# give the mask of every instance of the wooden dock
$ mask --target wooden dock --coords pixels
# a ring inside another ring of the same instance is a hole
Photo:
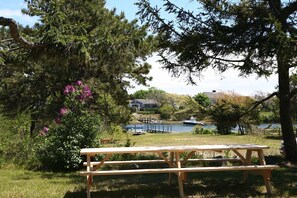
[[[166,125],[154,124],[156,125],[152,124],[148,124],[147,126],[146,124],[146,132],[151,133],[171,133],[172,131],[172,126]]]
[[[127,129],[125,130],[127,130],[134,133],[136,135],[144,134],[145,132],[152,133],[171,133],[172,131],[172,126],[164,124],[145,124],[141,127],[137,127],[136,123],[134,127],[132,126]]]

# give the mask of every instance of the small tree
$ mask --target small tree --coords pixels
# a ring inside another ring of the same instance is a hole
[[[232,128],[236,127],[236,125],[239,119],[240,115],[240,110],[238,105],[225,101],[220,101],[222,102],[217,103],[212,107],[211,112],[211,116],[214,121],[217,128],[218,133],[223,135],[230,134]]]
[[[178,120],[190,118],[188,117],[193,116],[199,119],[202,119],[209,115],[208,114],[208,113],[203,106],[202,106],[190,96],[187,96],[185,99],[183,106],[183,107],[178,110],[174,115]]]
[[[165,103],[167,99],[166,94],[166,92],[162,90],[155,88],[157,87],[153,87],[149,89],[147,95],[147,99],[152,99],[156,101],[160,104],[161,104],[161,105]]]
[[[193,98],[198,104],[205,108],[209,107],[211,105],[211,101],[209,97],[206,95],[202,93],[199,93],[195,95],[194,94]]]
[[[239,127],[239,133],[243,134],[250,129],[252,124],[257,123],[259,115],[257,110],[248,111],[253,101],[250,97],[241,96],[234,94],[222,94],[218,97],[216,102],[211,108],[210,112],[211,118],[215,121],[217,128],[219,134],[231,134],[231,129],[237,126]]]
[[[171,115],[173,115],[175,110],[172,106],[168,104],[165,104],[161,106],[159,110],[160,114],[160,118],[163,119],[170,119]]]
[[[54,123],[47,127],[43,127],[40,133],[40,138],[41,140],[39,148],[37,151],[37,156],[40,161],[42,166],[51,170],[70,170],[77,169],[81,165],[82,159],[79,153],[81,148],[96,146],[96,138],[99,128],[99,119],[97,115],[88,108],[92,93],[87,85],[83,85],[81,81],[78,81],[76,85],[67,85],[64,91],[65,97],[64,107],[61,108],[59,114]]]
[[[130,95],[130,98],[133,99],[146,99],[148,94],[148,90],[139,90]]]

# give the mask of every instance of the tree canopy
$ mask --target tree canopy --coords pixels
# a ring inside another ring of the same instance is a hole
[[[37,120],[55,113],[61,101],[63,87],[78,80],[82,80],[91,86],[96,92],[93,96],[99,98],[94,101],[100,102],[105,98],[109,98],[110,105],[102,105],[105,109],[97,108],[102,114],[106,111],[106,107],[127,106],[128,96],[127,89],[132,81],[143,85],[150,79],[147,75],[151,66],[144,61],[154,47],[154,37],[146,35],[147,26],[139,26],[136,20],[128,21],[123,14],[117,15],[115,10],[105,9],[105,0],[92,0],[88,1],[72,0],[45,1],[33,0],[25,0],[28,6],[22,12],[30,16],[37,16],[39,19],[33,27],[23,27],[12,19],[0,17],[1,39],[0,50],[0,94],[1,102],[5,104],[5,110],[14,113],[28,109],[35,115],[33,119]],[[105,95],[99,97],[100,93]]]
[[[193,98],[198,104],[205,108],[209,107],[211,103],[211,102],[210,98],[205,94],[203,93],[199,93],[195,95],[194,94]]]
[[[219,134],[230,134],[232,129],[233,128],[238,127],[238,132],[241,134],[246,134],[250,132],[252,124],[258,124],[259,118],[259,113],[258,109],[253,109],[251,112],[246,110],[251,106],[254,101],[251,97],[246,96],[242,96],[235,93],[220,93],[216,98],[216,100],[210,109],[210,115],[214,122],[217,128]]]
[[[158,38],[159,53],[164,67],[177,76],[187,74],[188,78],[191,83],[195,83],[194,75],[200,76],[206,68],[211,67],[221,72],[225,72],[230,68],[234,68],[240,71],[241,76],[248,75],[254,73],[260,76],[268,76],[273,73],[278,73],[279,81],[278,91],[269,96],[278,95],[280,102],[280,120],[282,128],[282,132],[287,161],[297,162],[297,147],[290,113],[291,111],[290,101],[292,97],[296,92],[296,89],[290,89],[289,83],[290,69],[297,66],[296,57],[297,49],[296,45],[297,31],[297,1],[279,0],[200,0],[192,2],[194,6],[189,9],[185,9],[169,0],[163,0],[164,4],[161,8],[150,4],[148,0],[144,0],[137,3],[141,20],[149,24]],[[164,17],[163,13],[173,15],[172,20]]]

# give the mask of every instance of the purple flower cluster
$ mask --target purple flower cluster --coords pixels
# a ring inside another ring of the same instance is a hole
[[[68,96],[70,96],[73,94],[79,102],[81,102],[91,97],[92,95],[92,93],[89,87],[89,86],[82,84],[84,83],[80,80],[78,80],[75,85],[67,85],[65,88],[63,93]],[[68,113],[72,110],[66,107],[62,107],[59,111],[59,114],[55,121],[58,124],[62,123],[61,122],[62,117],[68,114]]]
[[[79,86],[82,86],[83,84],[81,80],[79,80],[75,83]]]
[[[64,107],[60,109],[60,115],[63,116],[67,114],[68,113],[68,109],[65,107]]]
[[[91,97],[92,95],[92,93],[90,89],[86,84],[84,87],[83,85],[83,88],[79,96],[78,97],[79,100],[83,100]]]
[[[57,118],[56,116],[55,123],[60,124],[61,122],[61,117],[62,117],[69,113],[69,111],[66,107],[62,107],[64,108],[61,108],[59,112],[59,116]]]
[[[91,97],[92,95],[92,93],[90,89],[87,85],[83,85],[83,82],[80,80],[79,79],[76,83],[76,85],[67,85],[64,90],[64,94],[67,95],[69,95],[76,92],[79,93],[78,99],[80,100],[80,101]]]
[[[44,126],[40,132],[39,135],[44,136],[48,133],[49,129],[47,126]]]
[[[76,91],[75,87],[72,85],[67,85],[64,90],[64,94],[67,95],[72,93]]]

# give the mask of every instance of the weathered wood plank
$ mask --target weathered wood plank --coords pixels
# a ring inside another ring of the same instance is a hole
[[[147,164],[162,163],[166,163],[166,161],[162,159],[158,159],[160,160],[139,160],[121,161],[106,161],[105,160],[104,165],[112,165],[129,164]],[[210,158],[208,159],[189,159],[185,162],[224,162],[228,161],[232,162],[241,161],[241,159],[237,158]],[[90,163],[92,166],[96,166],[102,162],[92,162]],[[85,162],[82,164],[85,166],[88,164]],[[184,160],[181,160],[182,163],[184,163]]]
[[[255,171],[272,170],[280,167],[276,165],[250,165],[248,166],[237,166],[217,167],[201,167],[181,168],[167,168],[147,169],[141,169],[121,170],[117,170],[97,171],[84,171],[80,172],[80,175],[84,176],[93,175],[117,175],[138,174],[147,174],[162,173],[166,173],[197,172],[211,172],[232,171]]]
[[[258,145],[250,144],[227,144],[225,145],[208,145],[186,146],[163,146],[135,147],[120,147],[98,148],[87,148],[81,149],[80,154],[83,155],[95,155],[99,153],[102,154],[111,154],[118,153],[116,154],[129,153],[135,153],[156,152],[176,152],[197,151],[201,151],[222,150],[235,150],[233,149],[240,150],[258,150],[270,148],[267,146]]]

